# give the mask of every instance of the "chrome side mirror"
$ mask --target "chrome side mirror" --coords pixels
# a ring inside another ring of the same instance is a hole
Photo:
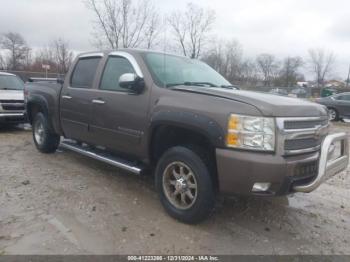
[[[119,79],[119,86],[122,88],[131,90],[136,93],[138,94],[143,92],[145,86],[144,84],[144,80],[133,73],[127,73],[122,75],[121,75]]]

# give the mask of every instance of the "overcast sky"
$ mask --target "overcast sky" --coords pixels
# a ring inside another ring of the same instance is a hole
[[[215,10],[217,19],[212,32],[220,38],[236,39],[243,45],[245,56],[252,56],[264,52],[272,53],[279,57],[290,55],[298,55],[306,57],[308,48],[319,47],[334,51],[337,57],[337,65],[334,75],[345,79],[350,61],[350,0],[344,0],[200,0],[191,0],[197,4]],[[81,0],[0,0],[0,33],[11,31],[19,32],[24,36],[30,46],[36,48],[46,45],[52,38],[63,37],[69,41],[71,48],[78,51],[85,51],[94,49],[91,43],[91,22],[93,18],[92,13],[86,9]],[[187,0],[154,0],[161,12],[166,13],[186,6]]]

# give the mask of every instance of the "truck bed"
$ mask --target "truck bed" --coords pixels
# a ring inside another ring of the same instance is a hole
[[[48,82],[40,81],[38,82],[27,82],[25,85],[25,90],[26,100],[34,101],[38,101],[44,105],[45,105],[48,111],[47,113],[50,117],[51,123],[56,133],[61,134],[61,129],[59,119],[59,101],[60,95],[62,88],[62,84],[55,82]],[[29,116],[29,121],[32,121],[30,113]]]

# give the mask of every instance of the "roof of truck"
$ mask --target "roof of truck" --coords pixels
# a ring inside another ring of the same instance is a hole
[[[16,76],[13,74],[4,72],[0,72],[0,75],[12,76]]]

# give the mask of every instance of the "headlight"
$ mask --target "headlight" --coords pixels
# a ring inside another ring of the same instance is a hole
[[[258,117],[246,116],[231,114],[228,121],[228,127],[226,143],[228,147],[246,149],[266,151],[275,151],[275,122],[274,118]]]

